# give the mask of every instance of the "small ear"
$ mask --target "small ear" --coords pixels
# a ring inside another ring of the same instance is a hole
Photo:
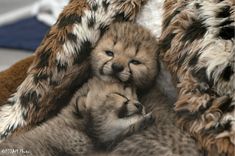
[[[83,112],[87,111],[88,108],[86,104],[86,97],[84,96],[82,96],[78,98],[76,105],[79,111]]]

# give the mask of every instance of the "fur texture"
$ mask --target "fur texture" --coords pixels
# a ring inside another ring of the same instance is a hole
[[[233,138],[233,128],[228,131],[228,127],[233,127],[233,115],[229,110],[233,110],[233,104],[226,99],[232,99],[228,97],[220,97],[225,94],[227,90],[230,94],[229,97],[233,97],[232,92],[234,92],[233,86],[234,74],[234,52],[231,47],[234,47],[234,2],[226,0],[222,1],[213,0],[203,1],[194,0],[186,1],[176,1],[166,0],[165,5],[165,10],[163,24],[163,32],[161,36],[161,50],[163,61],[171,72],[175,83],[178,87],[180,96],[178,102],[176,103],[179,120],[184,129],[191,133],[207,150],[215,149],[221,153],[228,153],[232,155],[234,151]],[[154,0],[149,0],[149,6],[156,7],[152,5]],[[148,17],[144,15],[142,20],[146,19],[148,21]],[[217,57],[210,54],[215,52]],[[151,13],[145,10],[144,14]],[[207,120],[201,121],[205,116]],[[208,80],[212,80],[212,86]],[[213,101],[213,108],[210,101]],[[225,137],[217,140],[218,137]],[[154,29],[151,25],[149,29]],[[213,49],[214,46],[215,50],[209,50],[210,48]],[[84,73],[80,75],[84,78]],[[65,13],[69,14],[69,10]],[[62,32],[60,36],[64,36]],[[217,69],[217,64],[220,67]],[[200,56],[193,54],[200,54]],[[230,80],[226,82],[223,80]],[[230,64],[231,66],[225,66]],[[76,8],[75,10],[80,10]],[[211,73],[211,75],[206,74]]]
[[[29,70],[26,78],[5,105],[0,108],[0,120],[4,122],[0,122],[0,139],[4,139],[16,129],[29,124],[32,125],[48,118],[63,107],[69,99],[76,88],[78,88],[88,79],[89,75],[87,72],[89,69],[89,63],[85,61],[88,57],[91,51],[100,37],[112,22],[116,20],[120,21],[127,20],[133,21],[140,8],[145,1],[139,0],[117,1],[111,0],[86,1],[84,0],[79,1],[75,0],[71,0],[60,16],[57,22],[51,29],[37,50],[35,59]]]
[[[74,96],[68,107],[63,109],[61,114],[42,125],[25,134],[8,139],[0,145],[1,149],[12,147],[16,149],[26,148],[33,155],[55,155],[59,153],[68,153],[72,155],[85,155],[92,149],[110,149],[120,141],[132,134],[143,129],[154,121],[152,113],[146,114],[142,105],[137,101],[136,88],[145,88],[150,86],[156,77],[158,65],[157,64],[158,57],[156,52],[157,42],[155,38],[147,30],[140,26],[132,23],[124,22],[126,23],[116,23],[110,26],[110,28],[99,41],[98,44],[91,54],[91,61],[93,76],[89,81],[87,85],[83,85]],[[62,137],[60,138],[62,128],[65,131],[70,131],[71,135],[66,136],[71,140],[68,142]],[[40,152],[42,142],[45,143],[43,152]],[[123,66],[121,69],[116,69],[115,65]],[[85,141],[77,143],[75,142],[80,139]],[[128,77],[127,79],[123,78],[123,74]],[[57,129],[58,123],[61,127]],[[71,149],[77,149],[72,152]],[[129,35],[125,36],[128,31]],[[138,46],[135,45],[138,41]],[[82,149],[82,152],[78,152]]]
[[[18,86],[22,83],[25,78],[27,74],[27,71],[32,62],[33,62],[34,56],[30,56],[18,62],[13,65],[8,69],[4,71],[0,72],[0,105],[2,105],[7,102],[7,100],[11,95],[11,94],[15,92]]]
[[[28,132],[18,137],[7,140],[0,145],[1,151],[4,149],[15,149],[16,153],[12,153],[12,155],[26,155],[20,149],[28,152],[28,155],[39,156],[70,155],[86,155],[92,151],[101,147],[109,148],[111,146],[126,137],[144,128],[153,122],[152,114],[144,114],[143,106],[137,101],[137,97],[135,91],[131,88],[124,88],[122,84],[116,83],[107,83],[97,78],[93,78],[80,89],[76,92],[69,105],[56,117]],[[125,107],[125,115],[119,118],[119,114],[122,113]],[[6,150],[6,154],[10,154]]]
[[[113,82],[118,81],[123,83],[127,85],[131,85],[136,87],[141,91],[145,90],[151,87],[155,79],[159,68],[157,62],[158,58],[157,51],[158,43],[155,37],[147,30],[137,24],[127,23],[117,23],[111,26],[109,30],[104,35],[99,42],[92,53],[92,66],[96,75],[98,75],[102,79],[106,81],[111,81]],[[106,75],[110,75],[109,77]]]
[[[157,83],[152,90],[143,98],[141,100],[146,109],[146,112],[151,111],[153,115],[154,115],[156,119],[154,124],[145,130],[131,136],[127,138],[123,141],[118,144],[113,151],[112,154],[118,156],[137,156],[135,155],[144,156],[158,156],[156,155],[163,156],[199,156],[203,154],[198,147],[195,141],[187,134],[179,128],[177,127],[176,122],[176,117],[173,111],[173,103],[168,100],[161,92],[158,88]]]
[[[178,121],[182,127],[198,140],[201,145],[209,151],[213,149],[220,153],[224,153],[233,156],[235,152],[235,131],[234,127],[235,123],[234,91],[235,78],[234,73],[235,69],[234,32],[235,24],[234,20],[235,16],[234,0],[226,0],[222,1],[212,0],[203,1],[199,0],[181,1],[177,1],[167,0],[164,6],[165,8],[163,24],[163,31],[160,40],[160,45],[161,55],[163,60],[173,76],[179,92],[179,96],[175,106],[175,110],[178,115]]]

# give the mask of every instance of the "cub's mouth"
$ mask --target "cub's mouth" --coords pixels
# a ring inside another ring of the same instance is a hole
[[[104,72],[104,70],[102,67],[99,71],[100,75],[106,80],[113,82],[119,82],[126,83],[130,82],[131,78],[131,75],[129,74],[119,73],[111,71],[107,72]]]

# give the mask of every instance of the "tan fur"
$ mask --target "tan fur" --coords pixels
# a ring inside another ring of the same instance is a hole
[[[101,39],[96,47],[92,53],[92,66],[99,68],[94,72],[104,79],[106,78],[102,76],[106,74],[110,75],[114,74],[112,70],[112,65],[117,64],[123,67],[123,70],[117,74],[117,80],[122,81],[125,83],[131,83],[139,89],[144,89],[149,88],[154,81],[157,73],[158,68],[157,63],[157,52],[156,52],[158,45],[155,37],[152,36],[149,31],[141,27],[136,24],[126,23],[121,24],[117,23],[112,25],[110,29]],[[109,56],[105,53],[112,52],[114,56]],[[138,61],[139,64],[132,63],[132,61]],[[109,81],[115,81],[114,79]]]
[[[70,103],[58,116],[22,135],[8,140],[0,144],[0,149],[2,150],[10,148],[13,149],[23,149],[30,153],[27,155],[39,156],[43,155],[52,156],[60,154],[81,155],[86,155],[103,144],[108,147],[112,145],[135,132],[140,130],[151,124],[152,118],[151,114],[144,115],[144,111],[140,112],[136,106],[138,103],[135,91],[133,92],[131,88],[123,88],[123,85],[116,83],[109,83],[101,81],[97,78],[93,78],[79,90],[75,94]],[[118,113],[125,104],[127,108],[127,116],[122,118],[118,118]],[[12,155],[25,155],[19,152]]]
[[[171,106],[172,102],[169,102],[165,96],[160,92],[156,84],[155,87],[141,100],[143,104],[146,108],[146,111],[152,111],[156,119],[155,124],[145,130],[131,136],[120,143],[118,145],[111,154],[119,156],[137,156],[135,155],[144,156],[153,156],[157,155],[162,156],[198,156],[202,155],[202,154],[196,142],[186,133],[176,126],[176,117],[173,111]]]

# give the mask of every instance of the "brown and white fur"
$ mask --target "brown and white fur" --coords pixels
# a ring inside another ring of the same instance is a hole
[[[199,141],[200,144],[208,151],[214,150],[218,153],[234,156],[235,150],[235,85],[235,78],[234,74],[235,68],[235,50],[234,40],[235,24],[234,20],[235,16],[235,4],[234,0],[188,0],[190,1],[181,0],[177,1],[173,0],[166,0],[164,5],[163,30],[160,40],[160,46],[161,56],[163,61],[170,71],[177,87],[179,96],[175,105],[175,109],[178,115],[178,122],[182,128],[186,130]]]
[[[151,114],[145,114],[144,107],[137,100],[135,89],[129,87],[125,88],[121,83],[108,83],[95,77],[77,91],[68,106],[62,110],[60,114],[47,122],[20,136],[9,139],[0,144],[1,151],[5,149],[13,149],[16,151],[11,155],[24,155],[23,151],[28,152],[27,155],[39,156],[72,155],[84,156],[94,150],[109,149],[123,139],[132,134],[145,128],[152,123],[153,123],[154,119]],[[0,153],[0,154],[10,154],[9,151],[4,151],[7,153]]]
[[[40,126],[22,136],[13,137],[5,141],[0,147],[4,148],[13,146],[19,148],[23,147],[35,153],[32,155],[40,155],[40,150],[33,150],[38,146],[34,146],[30,149],[25,147],[35,142],[42,143],[49,139],[45,153],[50,153],[50,151],[57,147],[68,144],[66,140],[58,138],[61,135],[58,131],[67,127],[74,127],[74,131],[79,131],[74,133],[79,134],[81,127],[85,127],[81,131],[86,133],[91,139],[95,147],[106,146],[114,146],[118,141],[131,134],[146,127],[153,120],[151,113],[144,116],[143,107],[137,100],[135,88],[145,88],[150,87],[156,77],[158,68],[157,63],[157,55],[156,51],[157,47],[157,41],[149,32],[149,31],[136,24],[125,22],[127,23],[116,23],[110,26],[110,28],[99,41],[97,47],[92,51],[91,58],[93,76],[88,83],[88,85],[83,86],[75,95],[68,107],[64,109],[60,115]],[[75,119],[72,112],[79,113],[85,118],[83,119]],[[46,129],[54,129],[53,133],[42,133],[40,137],[37,137],[37,133],[46,131]],[[70,124],[63,123],[64,120],[71,120]],[[69,115],[63,115],[64,111],[67,112],[67,109],[72,110],[65,114],[71,114]],[[68,136],[70,141],[75,136]],[[81,120],[83,120],[85,126],[80,124]],[[62,149],[59,147],[58,151],[63,153]],[[80,144],[75,145],[79,149]],[[57,129],[58,125],[62,126]],[[137,42],[139,46],[135,46]],[[31,136],[35,134],[35,138]]]
[[[113,21],[134,21],[135,17],[146,0],[129,0],[125,1],[119,0],[70,0],[69,4],[64,9],[54,26],[50,30],[36,51],[34,61],[28,71],[27,76],[18,88],[17,90],[0,109],[0,140],[3,140],[10,135],[17,129],[31,124],[32,126],[53,116],[61,110],[67,103],[65,102],[70,100],[75,90],[81,87],[89,78],[89,63],[88,58],[92,50],[102,35]]]

